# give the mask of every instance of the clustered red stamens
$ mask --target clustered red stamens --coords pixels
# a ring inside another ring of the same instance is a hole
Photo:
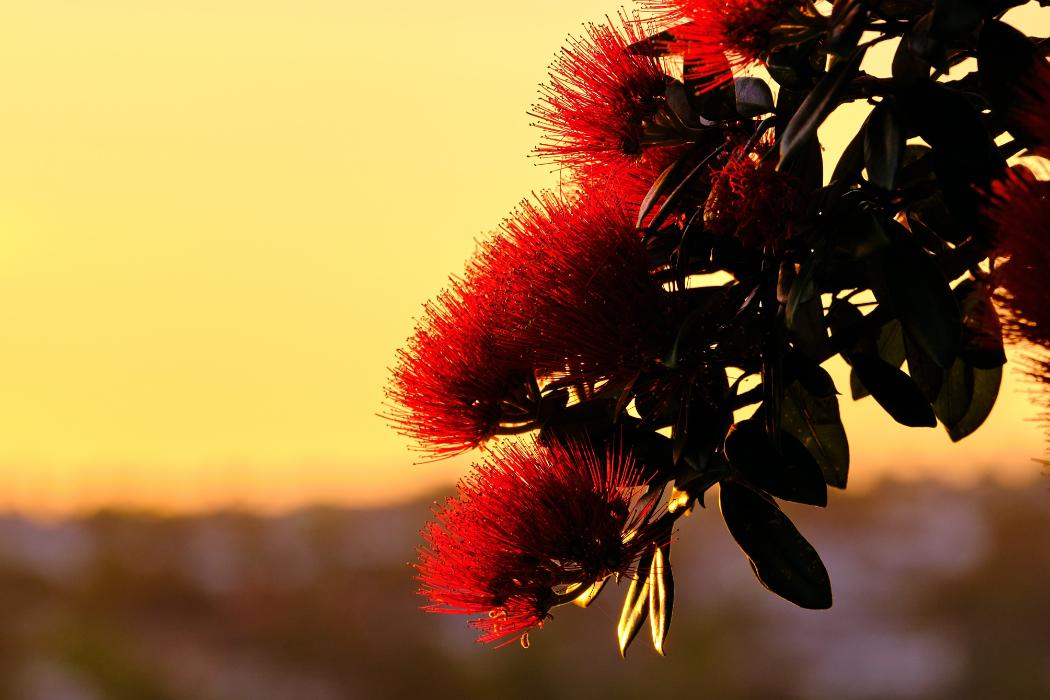
[[[1039,181],[1024,167],[1014,167],[1003,178],[993,183],[985,212],[993,227],[998,254],[1004,258],[994,269],[993,280],[999,288],[996,299],[1005,312],[1003,320],[1005,335],[1012,341],[1025,341],[1050,352],[1050,306],[1047,302],[1047,271],[1050,265],[1050,182]]]
[[[998,255],[1005,257],[993,268],[992,281],[998,287],[994,298],[1004,313],[1001,318],[1005,337],[1010,341],[1026,343],[1028,348],[1023,364],[1026,372],[1041,388],[1038,399],[1043,405],[1042,418],[1045,424],[1050,425],[1050,376],[1050,307],[1047,303],[1047,271],[1050,267],[1050,182],[1037,180],[1025,167],[1018,166],[1011,169],[1004,178],[994,182],[984,213],[993,226]]]
[[[651,275],[649,257],[630,215],[615,198],[599,193],[590,193],[570,201],[550,194],[541,198],[538,207],[523,208],[518,218],[504,227],[505,236],[519,252],[521,259],[534,261],[521,279],[534,293],[533,323],[519,336],[540,375],[551,376],[570,374],[581,381],[597,381],[637,370],[660,355],[669,330],[666,294]]]
[[[632,22],[623,22],[623,29],[610,25],[589,25],[585,37],[571,38],[550,68],[548,84],[542,86],[540,100],[531,113],[546,136],[536,152],[542,157],[575,169],[598,166],[615,169],[634,160],[643,149],[646,123],[652,119],[662,105],[666,82],[665,72],[659,58],[630,50],[631,45],[645,38]]]
[[[614,574],[630,574],[632,565],[658,534],[653,530],[653,506],[638,507],[637,492],[645,483],[636,461],[616,449],[602,457],[586,446],[556,444],[527,448],[516,444],[500,448],[460,482],[457,498],[449,499],[422,533],[426,544],[419,549],[420,594],[431,600],[425,609],[432,612],[475,615],[470,624],[481,631],[478,642],[509,642],[544,624],[554,603],[565,602],[565,587],[588,585]]]
[[[463,281],[454,281],[451,288],[426,305],[423,318],[405,349],[398,351],[398,362],[387,390],[387,398],[394,406],[389,417],[402,433],[419,441],[436,457],[452,456],[481,445],[497,432],[504,413],[505,402],[528,390],[530,369],[526,359],[499,343],[495,331],[501,321],[498,296],[487,297],[472,290]]]
[[[669,330],[667,295],[651,274],[648,254],[630,216],[613,196],[597,193],[568,198],[552,194],[540,195],[535,203],[526,202],[478,252],[468,264],[465,277],[426,308],[423,319],[393,373],[388,399],[397,406],[390,417],[405,434],[425,444],[438,456],[454,455],[481,444],[494,435],[528,429],[533,421],[538,392],[537,377],[549,379],[571,374],[576,381],[591,382],[634,373],[660,356]]]
[[[741,146],[732,152],[721,167],[712,174],[711,192],[705,205],[704,220],[706,230],[715,235],[736,238],[746,249],[759,250],[765,247],[778,248],[793,235],[794,222],[798,215],[798,192],[791,178],[776,169],[776,160],[768,156],[770,145],[759,145],[758,149],[750,151]]]
[[[796,0],[650,0],[649,4],[659,22],[678,25],[670,30],[675,39],[674,49],[684,55],[687,76],[704,80],[703,89],[711,89],[732,80],[732,73],[758,64],[772,47],[775,35],[784,22],[789,11],[800,4]],[[792,33],[798,28],[791,26]]]

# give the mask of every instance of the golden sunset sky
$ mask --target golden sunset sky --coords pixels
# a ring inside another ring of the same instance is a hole
[[[271,510],[313,501],[366,505],[410,497],[451,482],[470,460],[413,466],[408,444],[379,419],[387,370],[425,301],[461,268],[475,241],[530,191],[555,184],[557,176],[524,157],[538,140],[526,114],[553,54],[582,23],[619,9],[606,1],[367,3],[323,0],[183,0],[179,2],[37,0],[3,4],[0,24],[0,507],[51,515],[109,505],[185,510],[232,504]],[[854,455],[851,479],[860,486],[882,474],[936,474],[967,482],[990,472],[1016,480],[1038,476],[1043,437],[1021,379],[1012,373],[990,422],[976,435],[954,447],[942,430],[900,429],[870,401],[842,403]],[[831,155],[859,124],[856,110],[821,131]],[[1027,9],[1010,16],[1030,31],[1050,33],[1048,10]]]

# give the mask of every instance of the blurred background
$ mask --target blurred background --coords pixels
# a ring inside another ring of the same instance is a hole
[[[386,373],[425,302],[461,267],[477,241],[530,191],[558,185],[558,175],[524,157],[538,140],[526,112],[566,34],[619,8],[603,1],[345,3],[331,0],[185,0],[179,3],[37,1],[0,7],[0,571],[0,698],[64,700],[123,698],[264,699],[448,697],[629,697],[687,687],[721,698],[1050,698],[1050,480],[1033,458],[1044,454],[1044,436],[1024,377],[1010,372],[995,411],[981,432],[954,446],[943,431],[899,428],[870,399],[842,404],[854,456],[849,494],[836,494],[826,512],[797,512],[800,527],[822,553],[832,576],[837,602],[827,613],[800,612],[760,589],[714,512],[702,511],[682,523],[675,555],[679,595],[667,660],[638,644],[623,663],[614,648],[618,592],[607,591],[594,610],[561,612],[526,651],[475,646],[462,620],[420,614],[410,564],[430,502],[449,494],[471,458],[419,465],[408,444],[380,419]],[[864,117],[864,104],[837,112],[820,133],[830,163]],[[1050,35],[1050,10],[1031,3],[1006,18],[1032,34]],[[884,72],[893,47],[880,45],[864,67]]]

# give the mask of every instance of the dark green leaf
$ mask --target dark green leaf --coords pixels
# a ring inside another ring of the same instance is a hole
[[[867,9],[864,3],[847,0],[835,3],[829,27],[827,42],[827,48],[830,53],[840,57],[846,57],[855,49],[863,34],[868,16]]]
[[[723,517],[731,534],[749,559],[760,582],[771,591],[803,608],[822,609],[830,607],[832,602],[830,582],[827,572],[817,553],[775,504],[744,486],[730,482],[723,482],[720,491],[720,505]]]
[[[1001,382],[1003,370],[1001,366],[989,369],[982,369],[974,368],[973,373],[973,391],[971,403],[963,416],[952,426],[946,426],[949,436],[953,442],[959,441],[973,432],[982,425],[990,413],[996,402]]]
[[[901,159],[905,140],[897,119],[892,98],[886,98],[875,107],[870,115],[865,130],[864,155],[869,181],[885,190],[894,190],[897,172]]]
[[[908,373],[927,399],[932,402],[937,398],[944,380],[946,371],[938,366],[918,345],[915,340],[910,337],[908,333],[904,331],[903,336]]]
[[[645,196],[640,206],[636,226],[640,229],[644,221],[658,200],[675,188],[684,172],[684,165],[688,160],[684,157],[679,157],[676,161],[666,168],[657,178]]]
[[[857,181],[864,166],[864,156],[866,136],[866,127],[862,127],[854,136],[842,153],[831,177],[831,183],[843,181],[848,182]]]
[[[811,299],[800,304],[796,309],[792,320],[791,335],[795,347],[810,357],[816,359],[826,357],[829,351],[830,341],[826,325],[822,302],[818,295],[814,295]]]
[[[902,39],[899,43],[892,60],[891,69],[892,75],[896,82],[902,85],[912,85],[929,80],[932,67],[930,62],[920,57],[912,48],[914,42],[907,41]],[[909,30],[909,34],[915,33],[919,26],[914,26]]]
[[[963,95],[935,82],[924,81],[898,91],[898,101],[902,114],[913,129],[931,147],[935,172],[949,210],[961,221],[975,220],[981,203],[976,190],[987,189],[992,179],[1000,176],[1005,166],[1005,160],[1000,153],[980,114]]]
[[[674,595],[674,586],[673,575],[669,557],[670,553],[670,543],[655,549],[650,569],[649,584],[649,613],[652,637],[654,648],[661,656],[665,655],[664,646],[671,622],[673,609]]]
[[[896,422],[911,427],[936,427],[937,421],[933,409],[918,387],[907,374],[876,356],[860,353],[849,358],[862,383],[867,387],[875,399]]]
[[[959,298],[963,317],[962,346],[961,357],[976,368],[989,369],[1000,367],[1006,362],[1001,323],[986,286],[968,280],[959,284],[955,291]]]
[[[947,70],[947,52],[944,42],[930,34],[930,29],[932,25],[932,11],[923,16],[913,24],[910,30],[902,37],[901,44],[906,45],[913,55],[940,70]]]
[[[843,355],[848,355],[865,349],[873,342],[865,334],[864,317],[860,310],[848,301],[837,299],[832,303],[828,313],[828,324],[836,347],[841,348]]]
[[[734,82],[729,82],[714,88],[709,89],[697,86],[691,82],[687,82],[687,87],[691,89],[693,107],[700,116],[709,123],[715,123],[738,119]],[[687,81],[692,74],[687,71]],[[707,74],[707,70],[696,72]]]
[[[741,116],[749,118],[772,112],[774,108],[773,96],[769,87],[763,80],[752,77],[740,77],[735,79],[736,110]]]
[[[943,273],[933,259],[910,240],[900,237],[890,245],[865,259],[870,285],[880,303],[887,305],[900,320],[909,337],[940,367],[949,367],[959,351],[961,339],[961,316],[958,304]]]
[[[951,368],[947,371],[940,391],[934,404],[934,409],[937,417],[949,430],[963,420],[973,400],[975,388],[973,368],[961,358],[957,358]]]
[[[726,438],[725,445],[726,458],[742,477],[755,486],[778,498],[821,507],[827,505],[827,491],[822,471],[809,451],[793,436],[781,434],[779,450],[767,433],[762,420],[753,418],[736,424]]]
[[[844,212],[841,216],[841,223],[836,228],[833,241],[836,253],[844,256],[851,260],[860,260],[872,253],[888,245],[890,241],[884,229],[872,212],[865,208],[856,208]]]
[[[992,5],[988,0],[935,0],[931,25],[929,32],[930,36],[942,40],[962,37],[976,29],[984,17],[990,13]]]
[[[778,112],[782,109],[786,91],[807,91],[813,87],[824,74],[824,57],[822,51],[816,50],[819,40],[815,38],[797,45],[786,45],[774,49],[767,58],[766,65],[771,77],[781,86],[778,101]]]
[[[789,329],[793,327],[795,322],[795,317],[801,305],[815,298],[820,299],[816,294],[814,282],[814,276],[816,265],[812,259],[807,259],[801,266],[792,283],[785,305],[785,323]]]
[[[779,167],[780,171],[793,178],[803,192],[817,190],[823,185],[823,157],[822,148],[815,133],[813,136],[797,146],[790,157],[782,160]]]
[[[907,214],[909,224],[912,230],[918,233],[924,228],[934,235],[946,241],[958,244],[973,233],[972,226],[965,226],[949,211],[942,192],[937,191],[932,194],[920,200],[910,207]]]
[[[855,74],[865,53],[865,48],[857,48],[849,58],[837,62],[825,76],[821,79],[790,120],[783,132],[780,145],[781,161],[788,161],[795,151],[816,134],[817,129],[838,104],[838,99],[843,89]]]
[[[1023,103],[1028,82],[1040,79],[1039,65],[1046,62],[1037,47],[1022,33],[1005,23],[995,20],[988,20],[982,29],[977,47],[978,69],[982,91],[988,98],[995,114],[1003,120],[1013,135],[1026,144],[1045,143],[1047,136],[1038,129],[1036,120],[1031,119],[1026,109],[1018,109],[1019,102]]]
[[[876,353],[882,360],[895,367],[901,367],[905,359],[905,352],[902,328],[900,322],[894,319],[880,328],[876,341]],[[870,394],[866,388],[854,369],[850,376],[852,399],[857,400]]]
[[[816,395],[803,386],[802,382],[796,380],[786,388],[782,405],[781,422],[783,430],[798,439],[817,461],[828,485],[839,488],[846,488],[849,464],[849,448],[846,434],[841,422],[836,394],[832,393],[824,396]]]

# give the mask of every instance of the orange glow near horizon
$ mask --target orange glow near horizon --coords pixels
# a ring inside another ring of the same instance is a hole
[[[607,2],[496,4],[462,0],[445,3],[348,4],[314,0],[188,0],[178,3],[35,1],[0,11],[0,299],[0,507],[49,516],[111,505],[181,511],[236,505],[273,511],[312,502],[370,505],[416,496],[446,485],[465,470],[470,458],[415,466],[406,442],[379,419],[387,370],[425,301],[462,267],[476,240],[530,191],[557,184],[557,177],[524,157],[538,139],[525,113],[566,33],[617,8]],[[842,403],[854,454],[853,481],[860,486],[880,475],[938,474],[967,484],[989,472],[1020,480],[1040,473],[1030,460],[1044,451],[1043,437],[1017,375],[1012,371],[991,421],[978,435],[953,446],[943,433],[895,427],[870,401]],[[1025,28],[1050,33],[1047,10],[1023,9]],[[822,130],[830,154],[835,152],[857,122]]]

